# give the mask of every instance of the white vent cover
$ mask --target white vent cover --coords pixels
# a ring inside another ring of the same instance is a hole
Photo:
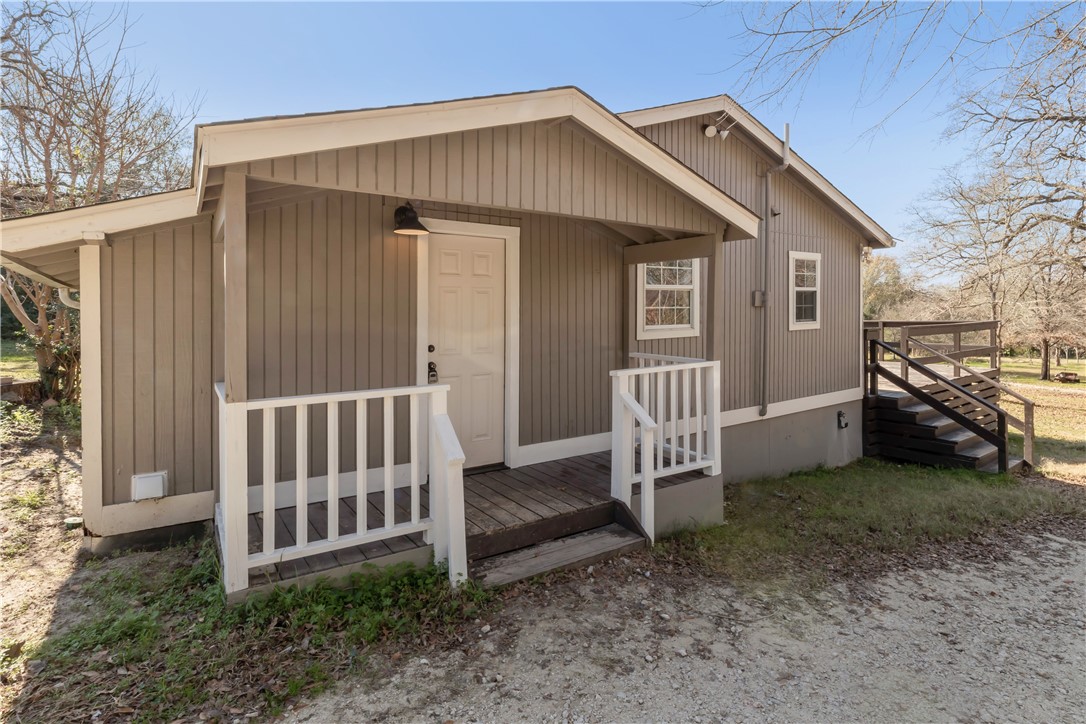
[[[167,471],[159,471],[150,473],[132,475],[132,500],[134,501],[160,498],[165,497],[167,489]]]

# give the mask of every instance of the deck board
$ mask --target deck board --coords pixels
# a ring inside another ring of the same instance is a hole
[[[593,508],[610,500],[610,452],[601,452],[513,469],[493,470],[466,476],[464,480],[466,531],[469,538],[507,532],[511,529]],[[267,566],[251,571],[250,580],[253,585],[270,581],[285,581],[312,573],[333,572],[337,568],[423,547],[425,543],[421,534],[412,534]],[[277,509],[274,519],[276,548],[295,545],[295,508]],[[308,535],[310,541],[325,539],[327,523],[327,503],[321,502],[308,505]],[[384,527],[384,490],[366,495],[367,528],[372,531]],[[358,501],[353,495],[339,500],[340,535],[355,533]],[[410,522],[411,490],[405,487],[395,489],[392,518],[398,523]],[[249,549],[252,553],[263,549],[263,523],[261,511],[248,516]],[[662,488],[701,477],[701,472],[692,472],[657,480],[657,486]],[[425,484],[420,487],[420,516],[429,516],[429,489]]]

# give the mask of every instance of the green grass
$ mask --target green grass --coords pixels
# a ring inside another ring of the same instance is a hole
[[[291,698],[321,690],[338,675],[363,667],[371,646],[382,642],[433,643],[455,635],[463,623],[478,616],[492,599],[469,584],[453,591],[442,568],[399,566],[354,575],[343,588],[322,583],[303,589],[280,589],[236,607],[225,606],[213,542],[205,539],[155,555],[153,567],[134,565],[103,573],[91,592],[95,618],[45,642],[38,651],[22,653],[21,658],[36,658],[44,662],[49,696],[15,712],[32,720],[86,719],[94,711],[123,712],[138,721],[168,721],[210,710],[233,712],[226,720],[254,711],[263,719],[277,715]]]
[[[33,353],[32,347],[23,340],[15,339],[1,339],[0,344],[0,376],[12,376],[18,379],[38,379],[37,363]]]
[[[1086,515],[1084,504],[1054,491],[1023,483],[1010,476],[997,476],[970,471],[929,468],[864,459],[840,469],[821,469],[777,479],[764,479],[728,486],[724,525],[681,534],[663,543],[663,555],[678,555],[691,559],[742,584],[800,581],[818,585],[836,571],[846,571],[882,555],[907,554],[928,543],[962,540],[1000,526],[1043,516]]]
[[[1038,359],[1031,359],[1024,357],[1011,357],[1005,356],[1001,358],[1000,381],[1005,382],[1045,386],[1068,389],[1086,389],[1086,361],[1064,360],[1061,366],[1057,367],[1053,358],[1050,369],[1051,375],[1062,371],[1077,372],[1083,381],[1077,384],[1063,383],[1050,380],[1040,380],[1041,363]],[[988,367],[988,358],[970,358],[965,361],[970,366],[980,370]]]

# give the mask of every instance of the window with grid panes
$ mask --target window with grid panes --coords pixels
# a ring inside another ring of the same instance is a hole
[[[638,339],[652,339],[696,336],[699,332],[699,307],[698,302],[700,282],[699,259],[688,259],[642,264],[638,266]]]
[[[789,253],[790,277],[789,283],[791,302],[789,330],[815,329],[819,328],[821,319],[820,308],[820,254],[793,251]]]

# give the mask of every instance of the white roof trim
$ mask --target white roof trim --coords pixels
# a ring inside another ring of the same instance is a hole
[[[636,128],[707,114],[720,114],[726,112],[742,129],[773,154],[778,156],[782,154],[783,141],[728,95],[714,97],[618,114],[620,118]],[[890,247],[894,245],[892,236],[793,150],[791,154],[791,165],[799,174],[858,224],[865,231],[865,240],[873,246]]]
[[[564,88],[507,96],[464,100],[420,106],[409,106],[211,125],[197,128],[196,157],[207,167],[245,163],[270,158],[504,125],[534,122],[571,117],[735,227],[729,238],[756,237],[759,218],[756,214],[701,177],[577,89]]]
[[[0,238],[4,252],[15,255],[31,249],[84,239],[84,232],[108,234],[192,217],[196,215],[195,190],[191,188],[183,190],[23,217],[6,219],[0,222]]]

